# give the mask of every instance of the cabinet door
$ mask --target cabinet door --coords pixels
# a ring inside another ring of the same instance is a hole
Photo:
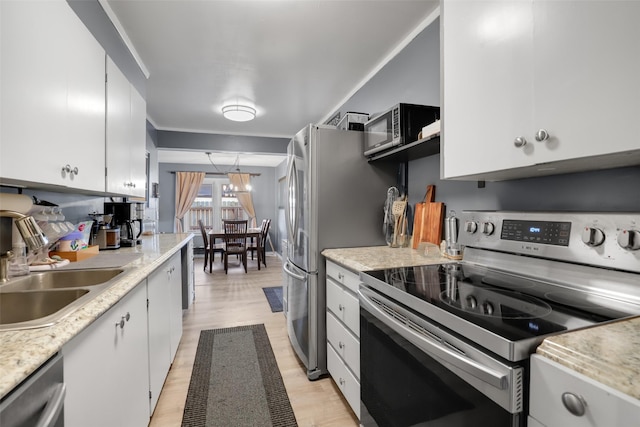
[[[146,101],[130,83],[111,58],[107,57],[106,67],[107,71],[106,144],[106,155],[107,175],[106,192],[141,197],[145,197],[145,184],[146,180],[145,163],[146,117]]]
[[[171,302],[169,288],[169,272],[166,265],[159,268],[149,275],[147,283],[148,307],[149,361],[149,383],[151,395],[150,404],[150,414],[153,413],[171,364],[170,323],[168,314],[171,308]]]
[[[357,417],[360,419],[360,383],[346,367],[334,349],[329,345],[327,348],[327,363],[329,372]]]
[[[86,427],[88,422],[94,427],[131,426],[143,426],[148,424],[149,419],[148,392],[149,388],[147,335],[146,286],[140,284],[119,302],[80,334],[63,347],[65,384],[67,388],[65,403],[65,427]],[[122,328],[119,323],[124,320]]]
[[[640,401],[611,388],[566,367],[543,357],[534,354],[531,358],[530,415],[547,427],[586,427],[609,426],[626,426],[637,425],[640,414]],[[575,400],[581,400],[585,413],[581,416],[574,415],[563,404],[563,393],[571,393]]]
[[[539,152],[538,162],[546,162],[622,152],[639,149],[640,119],[640,50],[637,45],[640,40],[640,2],[634,1],[611,2],[605,1],[572,2],[568,1],[539,1],[534,3],[534,21],[537,29],[534,44],[535,103],[534,130],[545,128],[551,136],[547,142],[534,142]]]
[[[100,191],[104,190],[104,51],[66,2],[62,0],[31,2],[7,1],[0,2],[1,83],[0,144],[0,172],[3,178]],[[71,170],[77,168],[78,174],[63,171],[67,164]]]
[[[170,281],[169,285],[170,301],[171,304],[169,313],[170,321],[170,353],[171,361],[174,360],[182,335],[182,277],[180,253],[176,253],[171,259],[169,263],[171,273],[170,274]]]
[[[106,156],[107,174],[106,191],[112,193],[125,194],[129,191],[130,185],[129,173],[130,169],[130,150],[131,124],[130,83],[111,58],[107,57],[106,67],[107,73],[106,137]]]
[[[131,101],[130,116],[131,125],[130,127],[131,137],[129,147],[130,148],[129,167],[129,179],[132,185],[129,189],[128,195],[139,197],[145,197],[146,183],[146,162],[145,158],[146,152],[146,101],[133,86],[130,86]]]
[[[532,7],[530,2],[515,2],[508,0],[487,2],[467,1],[443,1],[441,6],[443,87],[442,176],[447,177],[457,177],[523,166],[532,163],[534,144],[527,144],[523,147],[516,147],[514,141],[516,137],[533,138],[531,127],[533,112],[533,73],[532,64],[533,34]]]

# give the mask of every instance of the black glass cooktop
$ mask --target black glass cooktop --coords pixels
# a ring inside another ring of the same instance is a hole
[[[362,273],[370,278],[365,278],[365,283],[370,283],[372,278],[375,282],[390,286],[418,299],[418,303],[410,305],[414,311],[424,304],[434,306],[512,341],[517,341],[590,325],[612,319],[610,317],[594,314],[598,310],[589,311],[589,307],[571,307],[571,298],[552,298],[553,292],[549,285],[532,280],[481,267],[456,263],[369,271]],[[384,286],[376,288],[384,293]]]

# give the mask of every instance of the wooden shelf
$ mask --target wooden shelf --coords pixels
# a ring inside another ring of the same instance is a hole
[[[369,162],[380,161],[406,162],[437,154],[440,152],[440,134],[438,134],[427,138],[421,139],[405,145],[386,151],[377,154],[368,159]]]

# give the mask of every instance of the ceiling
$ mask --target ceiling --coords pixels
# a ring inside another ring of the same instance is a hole
[[[148,119],[157,129],[235,135],[290,137],[307,124],[326,122],[342,104],[428,24],[440,1],[414,0],[268,0],[100,0],[101,4],[129,45],[148,78],[146,92]],[[258,116],[250,122],[233,122],[222,118],[221,107],[230,103],[241,103],[255,108]]]

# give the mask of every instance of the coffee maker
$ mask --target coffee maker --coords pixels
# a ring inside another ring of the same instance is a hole
[[[120,237],[121,230],[115,223],[112,215],[95,213],[91,213],[90,216],[94,219],[91,236],[91,240],[90,244],[99,245],[99,250],[118,249],[121,247]]]
[[[120,245],[126,247],[131,247],[142,242],[140,238],[142,231],[142,219],[138,217],[138,203],[128,202],[104,202],[104,212],[113,215],[113,221],[120,227]]]

